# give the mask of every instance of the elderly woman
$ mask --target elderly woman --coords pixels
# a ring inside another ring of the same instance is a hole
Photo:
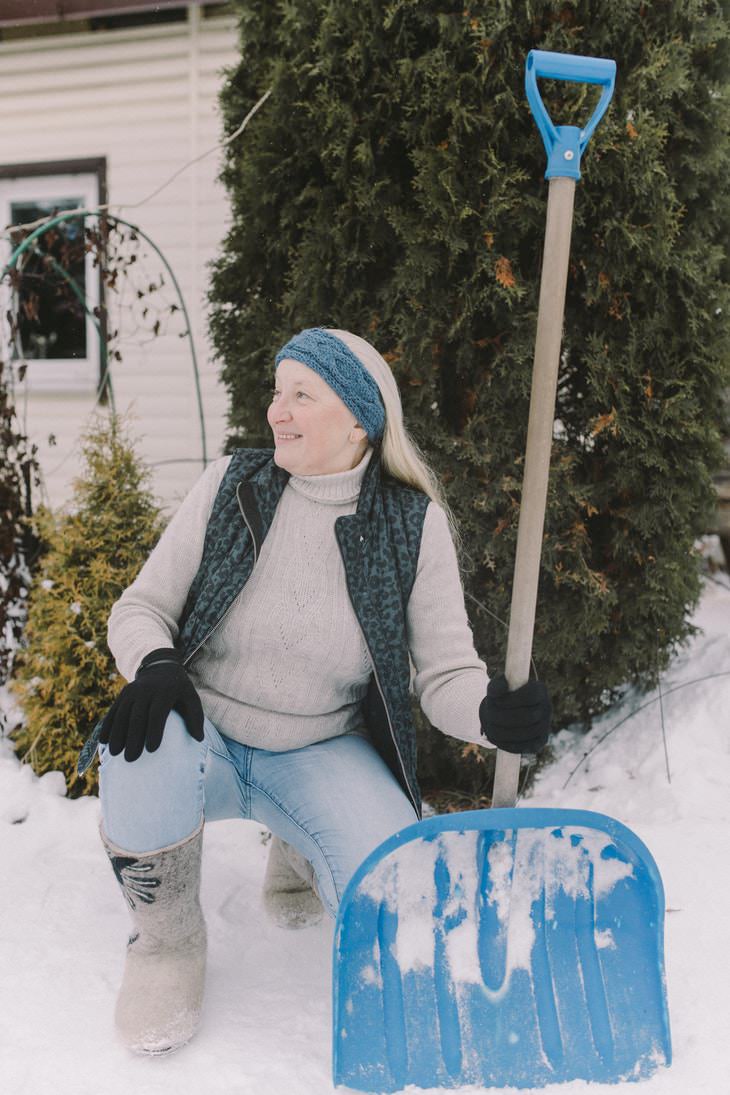
[[[100,760],[101,836],[134,920],[116,1012],[116,1026],[130,1050],[162,1054],[189,1041],[201,1017],[207,932],[198,898],[204,822],[227,818],[255,819],[273,832],[265,883],[264,904],[279,925],[309,924],[325,909],[333,918],[348,881],[363,858],[388,836],[421,818],[421,801],[416,776],[416,743],[408,693],[413,689],[427,718],[438,730],[466,742],[491,743],[518,753],[539,750],[549,730],[549,700],[537,681],[509,695],[502,677],[488,686],[487,668],[475,650],[465,607],[450,514],[435,479],[404,428],[398,389],[387,363],[368,342],[346,331],[315,328],[298,333],[276,356],[275,385],[267,417],[275,448],[241,449],[212,463],[185,498],[134,582],[112,607],[107,642],[127,683],[85,747],[79,766],[88,765],[98,744]]]

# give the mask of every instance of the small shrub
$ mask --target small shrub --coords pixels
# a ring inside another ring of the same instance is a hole
[[[10,689],[19,697],[26,721],[9,734],[18,754],[39,775],[55,769],[64,773],[70,797],[98,792],[96,767],[92,767],[80,778],[75,771],[78,753],[90,731],[124,685],[106,644],[107,621],[113,603],[133,580],[165,527],[159,509],[148,488],[149,471],[141,464],[119,418],[97,419],[82,438],[84,471],[76,481],[69,510],[56,516],[44,507],[36,515],[37,530],[49,547],[31,587],[27,626]]]

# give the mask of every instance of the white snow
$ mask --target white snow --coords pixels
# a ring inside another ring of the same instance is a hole
[[[565,824],[556,832],[544,827],[510,830],[490,847],[486,857],[489,867],[485,889],[486,904],[495,907],[499,941],[507,946],[503,980],[496,989],[483,986],[485,994],[496,1003],[507,995],[514,970],[531,968],[535,931],[532,919],[533,905],[543,896],[546,921],[553,920],[559,896],[590,899],[607,895],[618,882],[634,875],[632,864],[614,856],[603,857],[605,849],[616,849],[612,836],[595,829]],[[358,896],[399,914],[393,952],[401,973],[435,967],[436,959],[433,911],[438,901],[435,879],[438,861],[447,868],[449,880],[449,896],[440,914],[452,924],[445,937],[448,964],[455,984],[483,983],[478,947],[479,857],[479,831],[448,831],[401,844],[372,867],[358,885]],[[611,931],[596,933],[596,945],[600,950],[614,944]]]
[[[21,1095],[324,1095],[331,1091],[331,952],[333,925],[328,920],[299,932],[280,929],[268,922],[259,901],[267,852],[266,833],[257,823],[217,822],[206,827],[202,890],[210,944],[203,1024],[191,1043],[168,1058],[135,1058],[115,1039],[113,1012],[130,920],[98,836],[98,799],[67,800],[59,772],[39,779],[0,742],[0,1091]],[[566,730],[555,738],[555,761],[543,770],[526,805],[590,809],[619,819],[644,841],[657,861],[667,894],[666,959],[674,1065],[628,1090],[645,1095],[721,1095],[730,1090],[730,909],[730,581],[722,574],[707,586],[694,620],[703,629],[662,678],[662,700],[671,784],[668,780],[658,701],[631,693],[596,725],[588,737]],[[617,1086],[578,1082],[539,1089],[549,1095],[615,1095]],[[428,961],[430,939],[413,940],[410,961]],[[458,1088],[458,1095],[476,1095],[482,1088]],[[639,706],[639,712],[612,731],[614,725]],[[7,693],[0,693],[2,707],[11,708]],[[471,950],[467,926],[461,945]]]
[[[429,911],[433,908],[436,898],[434,879],[434,869],[439,850],[438,842],[413,841],[399,849],[397,860],[393,857],[384,857],[363,880],[361,892],[377,902],[384,900],[387,907],[395,911],[397,906],[401,914],[395,940],[395,955],[400,971],[405,972],[425,967],[433,967],[435,942],[433,931],[429,930]],[[403,930],[402,923],[408,920],[409,930]]]

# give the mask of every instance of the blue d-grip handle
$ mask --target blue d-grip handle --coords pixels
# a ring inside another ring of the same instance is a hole
[[[608,106],[614,90],[616,67],[615,61],[610,59],[587,57],[536,50],[530,50],[526,61],[525,84],[528,101],[543,139],[548,157],[548,163],[545,178],[565,177],[580,180],[580,158],[590,138]],[[603,85],[603,93],[587,125],[582,130],[575,126],[555,126],[548,114],[537,87],[537,77]]]

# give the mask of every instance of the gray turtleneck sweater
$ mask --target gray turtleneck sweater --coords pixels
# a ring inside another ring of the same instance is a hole
[[[188,667],[206,714],[224,735],[247,745],[274,751],[294,749],[344,733],[364,732],[359,708],[372,672],[369,654],[347,592],[344,568],[335,535],[335,517],[356,512],[360,486],[373,449],[351,471],[317,476],[290,476],[252,574],[224,618]],[[443,508],[430,501],[426,512],[416,577],[407,609],[407,632],[412,664],[412,687],[428,720],[444,733],[487,746],[480,732],[479,705],[488,684],[487,668],[474,649],[455,550]],[[122,677],[132,679],[143,657],[153,649],[173,645],[188,591],[201,560],[205,531],[217,491],[231,456],[213,461],[184,499],[139,574],[114,605],[108,623],[108,643]]]

